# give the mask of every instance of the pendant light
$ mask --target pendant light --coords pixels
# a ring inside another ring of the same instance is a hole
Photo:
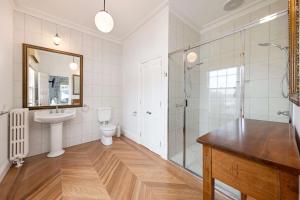
[[[57,24],[56,27],[56,33],[54,37],[53,38],[53,42],[56,46],[60,45],[61,39],[58,34],[57,29]]]
[[[78,66],[76,62],[75,61],[74,57],[73,56],[73,61],[69,64],[69,68],[74,71],[77,70]]]
[[[111,32],[114,26],[114,21],[111,15],[107,12],[106,11],[106,7],[105,0],[104,1],[104,10],[97,12],[97,13],[95,17],[95,23],[97,28],[102,32],[107,33]]]

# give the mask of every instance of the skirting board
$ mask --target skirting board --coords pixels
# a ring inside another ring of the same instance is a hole
[[[129,131],[122,129],[122,135],[123,135],[128,138],[139,144],[140,144],[139,139],[139,138],[138,134],[135,134]]]
[[[4,163],[3,164],[0,168],[0,184],[7,173],[11,166],[11,164],[7,161]]]

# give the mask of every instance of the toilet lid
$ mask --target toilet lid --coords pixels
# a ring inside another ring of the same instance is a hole
[[[100,128],[105,131],[110,131],[116,129],[116,126],[111,124],[107,124],[109,125],[102,125]]]

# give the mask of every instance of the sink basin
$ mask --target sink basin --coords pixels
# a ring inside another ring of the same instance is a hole
[[[50,111],[43,111],[35,112],[34,115],[34,121],[41,123],[46,123],[50,124],[50,151],[47,155],[47,157],[57,157],[63,154],[64,152],[62,145],[63,124],[65,121],[70,120],[76,117],[76,111],[74,110],[66,110],[63,112],[55,113],[57,112],[50,113]]]
[[[35,112],[34,117],[34,121],[42,123],[46,123],[53,124],[61,123],[74,118],[76,117],[76,111],[74,110],[67,110],[63,112],[65,113],[58,112],[60,113],[55,113],[55,111],[52,113],[48,112],[50,111],[45,111]]]

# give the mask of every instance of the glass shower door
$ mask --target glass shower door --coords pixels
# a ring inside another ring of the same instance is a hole
[[[186,168],[198,175],[203,176],[202,167],[202,146],[195,141],[198,137],[223,126],[228,123],[240,117],[241,113],[242,97],[241,83],[243,76],[243,39],[243,33],[237,33],[224,38],[201,46],[190,50],[186,54],[186,58],[193,52],[199,54],[197,61],[191,63],[187,58],[184,66],[186,70],[185,81],[187,105],[185,112],[185,123],[186,127],[185,140],[185,158]]]

